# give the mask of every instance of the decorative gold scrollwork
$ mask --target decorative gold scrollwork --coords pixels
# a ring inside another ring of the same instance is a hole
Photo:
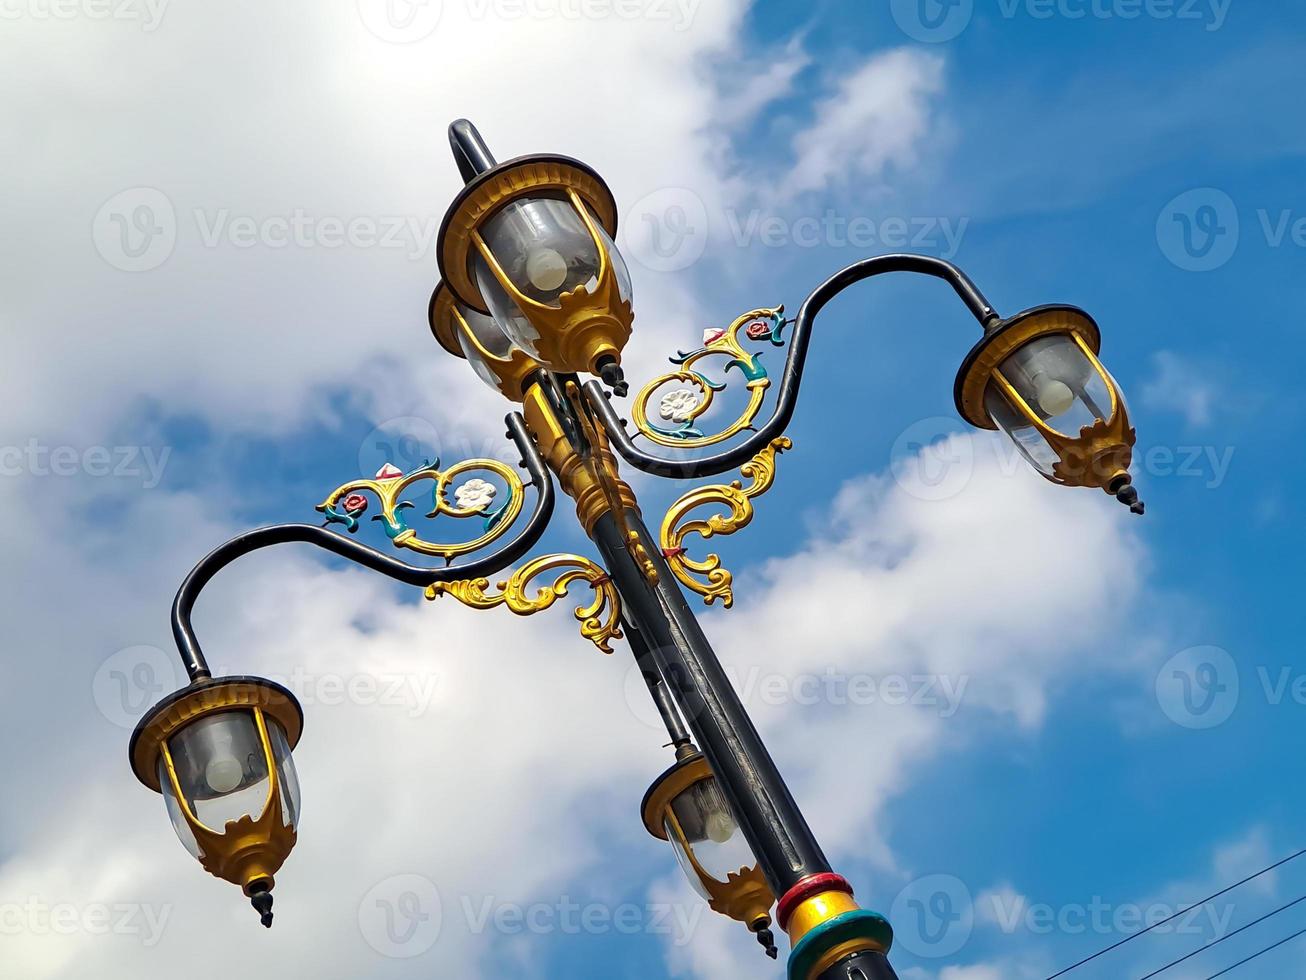
[[[784,306],[773,308],[756,308],[739,317],[727,329],[706,331],[702,347],[690,352],[683,351],[669,360],[680,369],[654,378],[636,396],[632,405],[632,417],[637,430],[659,445],[685,449],[701,448],[723,442],[743,431],[750,429],[761,411],[770,379],[757,354],[747,351],[740,341],[741,331],[747,340],[759,343],[768,340],[773,346],[783,346]],[[713,357],[727,357],[723,375],[733,366],[744,376],[749,400],[741,415],[722,431],[706,436],[696,425],[697,420],[708,412],[716,394],[727,387],[727,381],[713,381],[694,368],[698,362]],[[663,394],[658,409],[659,416],[674,427],[655,426],[650,420],[650,403],[660,389],[677,382],[688,385]]]
[[[660,530],[660,542],[669,566],[678,581],[703,597],[706,604],[712,605],[719,596],[725,609],[733,605],[732,573],[722,567],[719,555],[710,554],[700,561],[689,558],[684,542],[688,535],[696,533],[704,539],[717,535],[730,535],[750,524],[754,514],[752,499],[764,493],[773,485],[777,455],[793,447],[788,437],[778,437],[741,468],[741,474],[753,481],[746,489],[738,479],[727,485],[710,485],[691,490],[674,503],[665,516]],[[720,503],[729,507],[729,513],[711,515],[705,519],[685,520],[686,516],[697,507]]]
[[[525,498],[524,485],[514,468],[494,459],[475,459],[461,462],[445,470],[440,470],[438,461],[426,464],[407,474],[388,464],[374,478],[354,480],[334,490],[316,509],[326,515],[327,522],[343,524],[351,534],[357,530],[360,516],[369,508],[366,493],[374,495],[381,504],[381,512],[373,518],[382,522],[394,545],[451,561],[455,558],[478,551],[501,537],[511,526],[521,512]],[[425,481],[433,482],[431,497],[432,509],[425,515],[430,519],[443,515],[463,519],[478,517],[484,520],[484,532],[474,540],[460,543],[443,543],[424,540],[406,522],[402,511],[416,505],[400,498],[411,485]],[[485,479],[471,478],[454,489],[454,503],[449,502],[449,489],[459,477],[476,472],[494,474],[507,486],[507,499],[495,507],[494,502],[499,489]]]
[[[581,636],[593,642],[604,654],[614,652],[609,640],[622,637],[620,625],[621,604],[619,594],[606,571],[590,559],[571,554],[555,554],[534,558],[495,586],[497,593],[489,593],[489,579],[481,578],[434,584],[425,589],[426,598],[433,600],[446,593],[471,608],[488,609],[503,605],[517,615],[528,616],[546,609],[567,594],[568,586],[577,581],[585,581],[594,591],[594,601],[577,609],[575,615],[580,624]],[[568,568],[550,584],[539,586],[533,595],[527,592],[531,581],[550,570]]]

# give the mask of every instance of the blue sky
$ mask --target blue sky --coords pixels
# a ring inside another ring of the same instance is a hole
[[[474,118],[501,157],[546,150],[575,154],[603,173],[619,197],[638,310],[628,372],[637,383],[663,369],[664,357],[754,305],[797,304],[820,280],[901,234],[964,267],[1003,314],[1052,301],[1083,305],[1103,326],[1103,360],[1126,392],[1137,429],[1142,520],[1097,492],[1057,488],[1023,472],[994,436],[969,434],[952,407],[952,379],[976,329],[948,289],[930,281],[884,279],[849,290],[819,320],[792,440],[751,528],[717,547],[738,580],[736,608],[703,619],[835,865],[900,931],[894,962],[905,980],[1041,978],[1127,935],[1134,913],[1178,908],[1303,847],[1291,762],[1300,752],[1302,611],[1297,596],[1301,322],[1306,235],[1300,85],[1306,13],[1286,4],[1011,0],[643,5],[628,19],[568,3],[428,3],[405,28],[377,5],[129,4],[109,20],[23,0],[0,28],[1,144],[18,177],[4,196],[0,320],[6,338],[3,496],[10,514],[0,732],[13,748],[0,817],[0,976],[224,976],[257,955],[279,973],[336,976],[756,977],[772,974],[749,935],[702,910],[635,812],[645,787],[668,763],[624,659],[587,650],[564,606],[529,620],[431,603],[337,563],[299,552],[248,559],[217,580],[196,614],[211,659],[232,671],[294,676],[309,718],[298,758],[306,805],[299,846],[278,882],[278,927],[265,936],[236,892],[195,867],[126,765],[126,738],[149,693],[116,688],[123,676],[171,686],[167,607],[186,568],[229,534],[263,523],[309,520],[329,489],[379,465],[396,434],[449,461],[503,453],[503,402],[431,342],[422,319],[436,273],[428,232],[458,186],[442,128],[459,114]],[[1306,893],[1303,858],[1168,933],[1149,935],[1068,975],[1135,978]],[[796,697],[801,680],[830,673],[843,680],[924,679],[962,692],[954,705]],[[1161,976],[1200,979],[1306,926],[1306,905],[1294,907]],[[398,948],[372,916],[378,904],[429,886],[435,931]],[[589,551],[564,502],[542,550]],[[1231,975],[1284,976],[1301,957],[1292,943]],[[354,230],[337,243],[325,221],[360,218],[397,230],[392,245]],[[636,483],[651,524],[687,486]],[[398,700],[331,696],[328,683],[394,683]],[[140,206],[166,231],[137,255]],[[306,239],[282,244],[275,221],[309,220]],[[124,923],[104,931],[90,923],[103,907]],[[63,473],[46,454],[65,446],[76,456]],[[590,912],[590,927],[566,926],[573,903]],[[123,465],[106,475],[93,447]],[[851,221],[875,241],[849,244]]]

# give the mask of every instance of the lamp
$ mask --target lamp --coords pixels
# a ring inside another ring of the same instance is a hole
[[[1000,429],[1011,438],[1027,461],[1046,479],[1064,485],[1102,488],[1140,515],[1145,511],[1129,472],[1135,438],[1122,391],[1098,359],[1101,342],[1099,327],[1087,313],[1075,307],[1056,305],[1032,309],[995,323],[967,356],[956,379],[955,394],[957,407],[963,418],[979,428]]]
[[[291,753],[302,736],[303,712],[293,694],[282,686],[256,677],[202,678],[161,701],[141,721],[132,736],[130,754],[134,773],[145,786],[163,795],[170,818],[183,845],[211,874],[240,886],[268,928],[272,923],[274,877],[295,845],[301,795]]]
[[[613,241],[617,225],[617,207],[611,191],[594,170],[576,160],[555,155],[533,155],[512,160],[472,176],[444,217],[437,246],[441,274],[458,300],[474,310],[491,314],[510,339],[525,352],[552,371],[594,373],[621,395],[627,390],[619,359],[632,330],[631,281],[625,264]]]
[[[770,911],[775,899],[704,756],[690,744],[679,749],[680,760],[655,781],[646,794],[641,808],[645,828],[657,839],[670,841],[679,864],[697,893],[703,897],[714,911],[746,924],[773,959],[778,955],[771,929]]]

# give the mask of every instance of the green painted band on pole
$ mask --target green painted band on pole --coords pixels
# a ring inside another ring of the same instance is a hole
[[[878,943],[884,952],[888,952],[892,944],[893,932],[889,923],[881,914],[868,910],[854,910],[842,914],[820,924],[807,933],[793,949],[788,962],[788,980],[814,980],[811,973],[823,955],[831,949],[848,941],[859,939],[871,939]]]

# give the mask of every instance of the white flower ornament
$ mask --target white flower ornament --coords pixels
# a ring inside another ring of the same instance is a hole
[[[661,417],[665,420],[682,423],[690,420],[694,411],[700,403],[698,393],[691,388],[680,388],[667,393],[660,399],[659,408]]]
[[[482,479],[474,478],[464,483],[455,490],[455,499],[458,508],[462,510],[483,510],[489,507],[497,494],[497,488],[492,484]]]

